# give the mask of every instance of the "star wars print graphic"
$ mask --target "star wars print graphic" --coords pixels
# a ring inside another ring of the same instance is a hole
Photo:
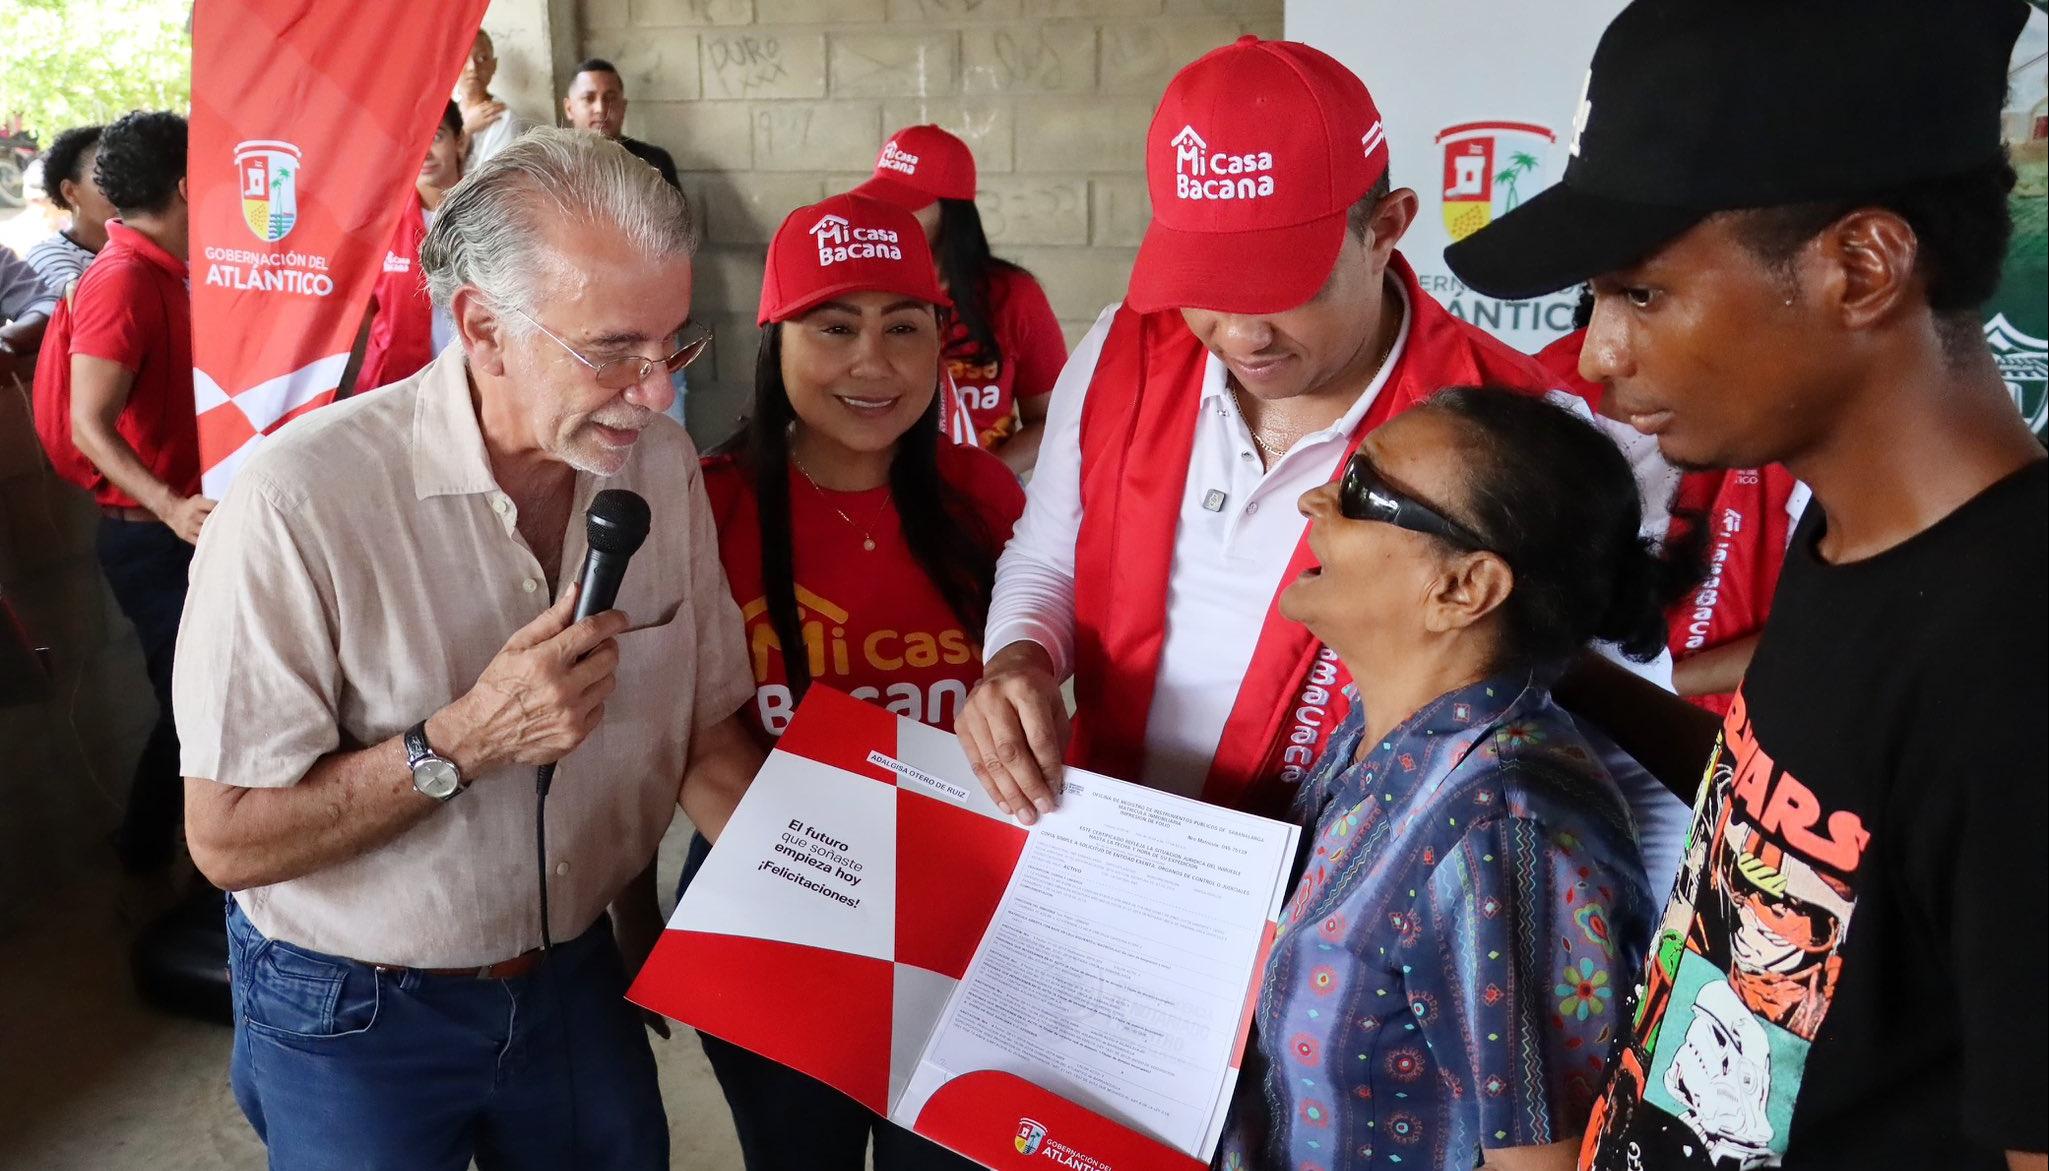
[[[1858,813],[1823,809],[1814,793],[1759,745],[1739,691],[1709,763],[1678,881],[1655,937],[1635,1009],[1632,1039],[1616,1056],[1608,1089],[1595,1111],[1581,1165],[1611,1171],[1653,1167],[1726,1171],[1780,1166],[1809,1049],[1828,1011],[1841,975],[1840,957],[1855,907],[1854,882],[1870,838]]]

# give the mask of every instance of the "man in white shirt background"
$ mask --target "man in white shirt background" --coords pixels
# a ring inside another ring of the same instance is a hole
[[[491,93],[490,85],[498,67],[494,45],[489,33],[479,29],[453,94],[462,114],[464,135],[467,145],[463,163],[463,173],[472,172],[483,162],[538,123],[514,110]]]

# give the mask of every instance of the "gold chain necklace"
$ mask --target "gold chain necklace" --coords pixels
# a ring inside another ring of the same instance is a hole
[[[806,481],[825,503],[851,527],[863,535],[863,550],[873,552],[877,547],[877,543],[869,529],[853,519],[848,513],[838,507],[826,490],[822,488],[792,450],[789,459]],[[884,505],[877,518],[889,508],[889,500],[885,494]]]
[[[1256,445],[1276,460],[1282,458],[1303,435],[1299,432],[1289,438],[1286,443],[1278,447],[1267,441],[1252,425],[1239,397],[1240,389],[1227,373],[1226,382],[1234,410]],[[1373,365],[1374,377],[1378,376],[1389,356],[1400,331],[1398,327],[1381,346]]]
[[[1299,433],[1288,440],[1286,444],[1278,447],[1268,442],[1258,430],[1253,428],[1239,398],[1239,388],[1227,380],[1227,384],[1234,410],[1250,436],[1259,447],[1274,459],[1282,458],[1300,437]]]

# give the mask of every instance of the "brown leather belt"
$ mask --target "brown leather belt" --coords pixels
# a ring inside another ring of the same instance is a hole
[[[478,967],[456,968],[434,968],[412,969],[402,965],[373,964],[367,965],[377,970],[389,973],[402,973],[414,969],[430,976],[500,980],[516,979],[531,973],[541,963],[544,953],[538,948],[511,959]]]
[[[154,513],[145,508],[108,505],[100,505],[99,509],[103,516],[113,519],[138,523],[155,523],[160,520]]]

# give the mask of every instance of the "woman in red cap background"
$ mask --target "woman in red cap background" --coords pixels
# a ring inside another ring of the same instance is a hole
[[[746,625],[757,696],[742,715],[766,746],[782,733],[809,683],[822,682],[946,730],[981,670],[980,643],[998,554],[1024,506],[1016,476],[979,447],[931,441],[939,417],[948,298],[938,286],[926,239],[909,210],[851,193],[791,213],[771,243],[762,296],[754,410],[729,451],[704,460],[705,484],[718,525],[722,561]],[[703,1045],[728,1100],[749,1171],[862,1171],[871,1132],[877,1171],[972,1168],[971,1164],[888,1122],[821,1082],[708,1035]],[[709,848],[699,837],[684,871],[684,887]]]
[[[953,323],[946,337],[945,356],[981,446],[994,452],[1020,476],[1035,464],[1053,385],[1068,356],[1064,336],[1042,287],[1027,270],[992,255],[976,202],[976,163],[964,141],[933,124],[900,130],[882,146],[873,177],[853,191],[914,212],[933,250],[939,282],[954,302]]]

